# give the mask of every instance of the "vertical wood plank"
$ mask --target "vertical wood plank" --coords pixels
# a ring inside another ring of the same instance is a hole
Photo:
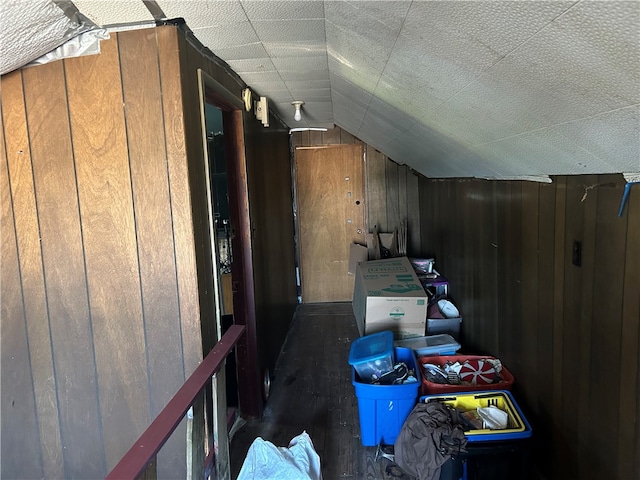
[[[122,94],[117,38],[101,42],[101,54],[65,60],[70,115],[77,175],[90,307],[93,329],[101,408],[110,421],[103,422],[105,453],[108,469],[113,467],[150,422],[147,370],[135,230]],[[100,121],[96,123],[96,108],[101,111]]]
[[[185,379],[191,374],[203,359],[202,345],[200,339],[200,312],[198,299],[196,261],[193,246],[195,242],[191,212],[191,206],[186,147],[181,75],[181,52],[185,47],[184,37],[178,35],[176,29],[172,27],[156,28],[158,44],[160,75],[163,92],[162,104],[168,169],[171,211],[178,292],[184,371]]]
[[[125,115],[130,161],[142,293],[146,351],[149,362],[148,366],[150,407],[152,418],[158,414],[185,380],[182,359],[182,347],[171,217],[162,104],[162,94],[159,74],[158,55],[155,29],[144,29],[120,33],[118,37],[125,108]],[[177,478],[186,476],[185,463],[184,432],[180,427],[171,437],[158,455],[156,469],[162,477]]]
[[[399,203],[399,166],[394,162],[383,156],[385,165],[385,173],[386,185],[385,189],[386,197],[386,232],[392,232],[398,226],[400,218]]]
[[[572,264],[572,245],[575,240],[584,241],[584,211],[581,199],[584,194],[584,190],[579,177],[567,177],[566,188],[566,213],[564,253],[564,282],[562,343],[563,348],[562,369],[562,426],[563,438],[560,443],[564,448],[564,457],[559,465],[560,469],[558,473],[566,478],[578,478],[578,442],[570,440],[578,438],[578,409],[583,399],[575,394],[579,392],[579,379],[577,373],[583,368],[580,363],[580,341],[581,307],[583,283],[583,269]]]
[[[640,289],[640,224],[640,195],[636,189],[629,197],[623,217],[627,221],[626,242],[626,255],[624,267],[622,317],[620,357],[619,415],[618,456],[618,479],[636,478],[640,473],[634,470],[634,463],[640,462],[640,457],[633,447],[638,444],[640,439],[636,432],[640,421],[640,400],[636,393],[638,388],[638,364],[640,360],[639,344],[640,326],[640,300],[637,295]]]
[[[407,219],[407,252],[409,256],[421,257],[422,253],[421,231],[420,226],[421,220],[420,213],[419,182],[419,174],[411,170],[407,174],[407,208],[408,212]]]
[[[6,123],[0,117],[0,129],[3,133],[0,139],[0,190],[1,200],[0,259],[2,267],[0,271],[0,294],[2,298],[0,312],[2,319],[0,340],[2,369],[0,403],[2,414],[2,433],[4,440],[1,444],[2,461],[0,465],[0,475],[5,478],[43,478],[43,460],[38,429],[36,402],[30,364],[24,301],[22,288],[15,227],[7,160],[7,154],[12,156],[20,154],[11,150],[5,152],[5,141],[12,137],[14,127],[20,128],[20,124]],[[16,100],[21,100],[20,91],[5,84],[6,79],[13,79],[17,82],[21,82],[20,71],[3,78],[2,105],[2,118],[6,115],[5,108],[7,99],[15,95]]]
[[[335,127],[340,129],[340,143],[343,144],[349,144],[356,143],[356,140],[354,136],[345,130],[339,127]]]
[[[316,131],[309,131],[309,144],[313,146],[317,145],[321,145],[323,144],[323,140],[322,133],[324,132]]]
[[[293,132],[291,135],[291,143],[294,148],[298,146],[303,146],[302,139],[302,132]]]
[[[308,146],[312,145],[310,137],[310,132],[308,131],[303,131],[305,132],[300,132],[300,146]]]
[[[82,233],[80,225],[79,210],[63,62],[54,62],[34,69],[23,70],[27,115],[29,127],[34,180],[38,213],[52,347],[56,378],[65,380],[56,383],[62,445],[68,447],[63,450],[65,477],[82,476],[100,477],[106,474],[96,375],[94,341],[89,310]]]
[[[603,409],[602,405],[620,405],[620,383],[629,380],[620,376],[620,369],[612,369],[608,365],[620,365],[622,360],[620,354],[621,346],[623,291],[619,286],[623,284],[625,273],[625,253],[627,225],[617,214],[623,190],[622,178],[618,175],[600,175],[598,179],[598,190],[594,244],[592,296],[596,297],[591,306],[591,343],[590,347],[591,365],[589,376],[589,402],[588,443],[590,450],[585,450],[582,454],[590,456],[594,468],[588,472],[597,478],[614,478],[617,470],[611,460],[618,454],[619,424],[619,412],[614,408]],[[607,352],[607,362],[599,361],[600,352]]]
[[[395,227],[399,228],[402,221],[406,221],[408,216],[407,199],[407,173],[408,167],[404,165],[398,167],[398,214],[396,223]]]
[[[19,253],[21,278],[25,300],[25,316],[29,341],[29,350],[38,420],[43,467],[46,478],[60,478],[64,477],[54,370],[48,316],[38,221],[27,123],[22,82],[22,76],[17,72],[3,78],[3,88],[12,94],[3,96],[3,107],[4,125],[11,125],[11,132],[6,138],[7,156],[15,216],[16,239]]]
[[[335,128],[329,129],[326,132],[322,132],[322,144],[327,145],[335,145],[341,143],[341,129],[338,127],[333,127]]]
[[[386,169],[385,167],[386,159],[383,154],[371,147],[366,147],[366,160],[365,164],[366,172],[366,181],[365,185],[367,200],[367,227],[369,232],[373,231],[373,226],[378,225],[378,230],[384,232],[388,229],[386,202]]]
[[[509,254],[506,259],[513,259],[507,275],[505,296],[507,295],[511,313],[507,321],[511,324],[510,331],[511,338],[509,356],[507,360],[509,366],[513,368],[514,375],[518,378],[524,367],[521,353],[523,348],[522,341],[522,291],[521,287],[522,277],[522,196],[522,182],[511,181],[509,197],[509,224],[506,231]]]
[[[553,435],[552,439],[554,452],[553,467],[553,474],[558,474],[561,470],[566,458],[563,452],[568,442],[563,437],[562,429],[563,421],[562,411],[563,397],[563,326],[564,301],[565,243],[566,201],[567,181],[566,177],[558,177],[554,179],[555,186],[555,203],[554,207],[555,215],[554,229],[553,262],[553,376],[552,391],[553,419],[552,423]]]
[[[480,246],[483,253],[483,260],[479,270],[479,277],[483,324],[482,329],[482,351],[495,355],[498,347],[498,330],[497,317],[495,313],[495,302],[497,274],[497,254],[495,246],[495,227],[496,221],[494,213],[494,181],[482,181],[483,213],[482,217],[481,242]],[[448,234],[447,238],[451,238],[452,234]]]
[[[180,35],[174,27],[156,28],[160,77],[163,92],[162,103],[171,213],[181,332],[184,376],[188,377],[203,359],[200,325],[200,309],[198,299],[198,287],[195,254],[194,250],[195,240],[192,217],[185,134],[185,127],[183,97],[183,71],[186,67],[186,42],[184,36]],[[187,469],[192,469],[197,465],[201,465],[204,458],[202,449],[193,447],[193,443],[203,439],[204,421],[192,428],[182,427],[188,429],[187,442]],[[200,418],[201,404],[196,403],[193,407],[195,418]]]
[[[538,303],[536,324],[537,336],[537,350],[535,359],[536,363],[537,374],[535,391],[537,399],[535,409],[539,420],[538,425],[544,440],[540,442],[541,452],[546,458],[553,458],[554,445],[553,424],[553,382],[558,371],[553,362],[554,346],[554,326],[553,322],[554,314],[554,261],[556,184],[538,184],[538,230],[537,295]],[[551,477],[553,465],[552,461],[541,465],[544,474]]]
[[[522,195],[521,199],[522,211],[521,220],[522,242],[522,274],[520,282],[522,290],[522,305],[517,305],[517,309],[522,310],[522,344],[523,348],[521,353],[522,363],[522,373],[519,384],[526,393],[526,398],[534,398],[537,381],[537,354],[538,340],[537,335],[539,298],[538,294],[539,282],[538,278],[539,248],[538,243],[539,221],[539,189],[537,183],[524,181],[522,185]],[[532,405],[533,409],[538,405]]]
[[[592,355],[594,343],[592,335],[594,280],[596,272],[596,256],[601,254],[596,249],[597,204],[600,192],[598,176],[584,176],[581,186],[584,192],[581,202],[584,208],[584,240],[582,244],[582,278],[583,284],[581,304],[579,332],[579,367],[578,371],[579,385],[578,425],[579,473],[583,478],[588,478],[597,463],[597,456],[591,454],[590,450],[593,439],[588,436],[591,430],[590,405],[592,367],[595,360]]]

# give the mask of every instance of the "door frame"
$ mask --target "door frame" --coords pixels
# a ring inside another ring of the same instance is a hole
[[[204,157],[204,172],[207,194],[207,211],[208,227],[212,245],[212,265],[217,266],[217,239],[215,229],[208,148],[205,119],[205,104],[207,103],[220,109],[223,117],[225,158],[227,162],[227,175],[229,206],[233,232],[232,245],[233,259],[232,270],[233,310],[234,324],[245,325],[245,333],[237,343],[236,352],[239,410],[243,417],[260,417],[263,407],[258,366],[258,354],[256,328],[255,299],[253,276],[253,261],[251,253],[251,234],[244,136],[244,102],[224,86],[201,69],[197,69],[200,109],[200,117]],[[221,279],[217,270],[213,272],[216,319],[217,341],[222,337],[221,322]],[[213,400],[216,411],[214,417],[218,419],[217,425],[226,425],[227,421],[225,384],[221,381],[222,385],[216,385],[216,396],[224,400],[223,405],[216,405],[216,399]],[[228,446],[227,430],[212,433]],[[224,368],[216,376],[224,376]]]

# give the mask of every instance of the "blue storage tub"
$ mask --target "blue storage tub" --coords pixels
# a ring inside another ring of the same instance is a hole
[[[362,446],[375,446],[379,444],[393,445],[406,419],[416,404],[420,382],[398,385],[375,385],[362,382],[352,367],[352,381],[358,401],[358,406]],[[395,347],[394,351],[396,362],[403,362],[418,375],[415,358],[412,350],[407,348]]]
[[[382,374],[391,370],[394,366],[393,347],[393,332],[389,331],[384,331],[358,338],[352,342],[350,350],[349,360],[349,364],[355,368],[361,380],[365,382],[370,382],[375,378],[379,378]]]

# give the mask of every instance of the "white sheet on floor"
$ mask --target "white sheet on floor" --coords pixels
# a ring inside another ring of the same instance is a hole
[[[239,474],[238,480],[265,480],[269,479],[288,480],[322,480],[320,460],[309,435],[304,430],[303,433],[293,438],[288,447],[276,447],[273,443],[266,441],[260,437],[256,438],[250,447]]]

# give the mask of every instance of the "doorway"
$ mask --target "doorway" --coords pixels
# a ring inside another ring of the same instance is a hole
[[[297,220],[301,294],[303,303],[351,301],[353,292],[354,276],[348,274],[349,249],[351,243],[365,244],[365,207],[363,147],[358,144],[314,147],[297,147],[295,151],[295,180],[297,207]]]
[[[238,409],[232,407],[231,414],[228,406],[251,409],[255,401],[252,396],[245,393],[247,385],[258,384],[256,370],[246,365],[254,365],[255,348],[250,340],[255,336],[255,310],[247,307],[253,304],[253,282],[246,274],[252,271],[248,214],[248,199],[243,132],[243,103],[239,98],[202,70],[198,70],[202,140],[206,194],[207,225],[211,267],[205,276],[210,275],[215,303],[214,318],[202,319],[203,323],[211,321],[215,325],[202,334],[216,337],[205,339],[213,344],[221,338],[226,328],[234,323],[246,326],[245,333],[236,346],[237,368],[227,374],[232,356],[228,357],[226,366],[213,377],[210,388],[205,390],[206,421],[205,425],[209,451],[216,452],[214,469],[218,477],[223,478],[227,476],[229,448],[228,427],[232,423]]]

